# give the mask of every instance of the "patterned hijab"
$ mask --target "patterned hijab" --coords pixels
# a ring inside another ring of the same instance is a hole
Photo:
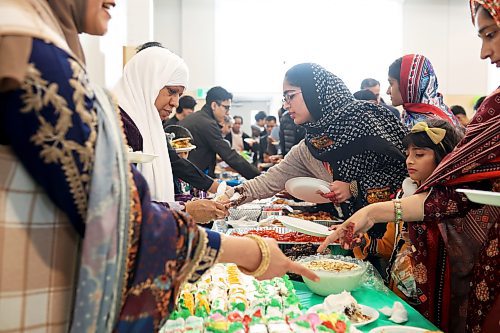
[[[318,65],[311,63],[304,63],[292,67],[287,73],[285,78],[290,84],[301,88],[303,98],[307,108],[314,120],[303,125],[306,129],[305,141],[310,152],[315,158],[328,164],[333,172],[334,179],[347,182],[364,180],[357,200],[342,208],[344,216],[349,216],[354,211],[367,204],[367,191],[376,191],[386,187],[388,193],[399,188],[405,174],[405,167],[402,140],[406,133],[406,127],[389,110],[369,102],[356,100],[340,78]]]
[[[404,126],[386,109],[369,102],[356,100],[341,79],[319,65],[311,63],[304,63],[292,67],[287,73],[287,78],[291,75],[299,78],[299,82],[293,84],[297,84],[301,89],[306,106],[313,117],[314,121],[303,124],[307,131],[305,139],[309,149],[317,158],[323,161],[331,161],[325,156],[334,151],[336,160],[344,160],[367,149],[372,149],[378,153],[392,155],[398,158],[402,156],[402,146],[401,141],[406,133]],[[352,144],[367,140],[367,146],[362,146]]]
[[[498,0],[470,0],[471,17],[474,25],[475,23],[476,11],[475,7],[476,5],[480,5],[485,9],[487,10],[494,20],[499,28],[500,26],[500,1]]]
[[[442,95],[438,91],[438,83],[436,74],[430,61],[426,57],[416,54],[410,54],[402,57],[402,61],[400,73],[400,82],[399,87],[403,101],[403,106],[405,111],[403,114],[403,120],[409,128],[413,127],[418,121],[423,121],[427,118],[437,117],[450,122],[456,127],[460,127],[458,120],[444,103]]]

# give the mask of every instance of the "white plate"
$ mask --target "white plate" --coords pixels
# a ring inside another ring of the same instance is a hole
[[[254,144],[252,143],[256,142],[256,140],[251,138],[245,138],[244,141],[245,142],[249,144]]]
[[[429,329],[425,329],[416,327],[399,325],[395,325],[397,326],[381,326],[373,329],[368,332],[371,333],[420,333],[430,331]]]
[[[331,201],[316,193],[318,190],[324,193],[330,192],[329,183],[325,181],[316,178],[306,177],[297,177],[288,180],[285,185],[286,191],[293,196],[304,201],[316,203],[328,203]]]
[[[304,233],[309,235],[323,237],[330,235],[331,231],[328,230],[328,227],[314,222],[292,217],[286,216],[276,216],[275,218],[279,221],[285,226],[292,230]]]
[[[500,193],[496,192],[488,191],[475,190],[465,189],[457,189],[457,192],[461,192],[465,194],[470,201],[477,203],[496,206],[500,206]]]
[[[196,146],[194,145],[190,145],[192,146],[181,148],[174,148],[177,153],[182,152],[188,152],[192,150],[196,149]]]
[[[366,325],[375,321],[379,318],[379,312],[375,309],[366,305],[358,304],[363,314],[371,317],[371,319],[363,322],[355,323],[351,320],[351,324],[356,327],[361,327]],[[309,313],[314,313],[319,311],[323,306],[323,304],[318,304],[313,306],[306,311]]]
[[[130,163],[149,163],[153,161],[154,159],[158,157],[158,155],[148,154],[135,151],[137,152],[128,152],[128,158]]]

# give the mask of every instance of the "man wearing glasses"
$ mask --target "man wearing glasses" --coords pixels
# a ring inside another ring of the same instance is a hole
[[[233,149],[229,146],[222,136],[220,124],[224,122],[224,117],[229,114],[233,95],[223,88],[218,86],[212,88],[207,92],[206,99],[206,103],[201,110],[192,114],[178,124],[188,129],[192,134],[194,139],[193,143],[197,148],[190,153],[189,160],[202,170],[207,170],[209,175],[213,177],[215,176],[214,172],[217,154],[232,168],[242,175],[245,179],[251,179],[259,175],[259,170],[249,163]]]

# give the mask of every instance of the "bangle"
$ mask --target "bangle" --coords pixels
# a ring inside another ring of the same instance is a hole
[[[262,256],[260,264],[256,270],[252,272],[246,270],[238,266],[239,270],[243,273],[255,277],[259,277],[263,275],[268,269],[270,265],[270,249],[268,243],[264,241],[262,237],[255,235],[246,235],[245,237],[251,238],[252,240],[256,241],[259,247]]]
[[[358,181],[354,180],[350,182],[349,186],[349,190],[351,194],[354,198],[357,198],[359,193],[358,194],[358,189],[357,182]]]
[[[395,222],[397,223],[401,223],[403,222],[403,218],[402,217],[403,213],[401,203],[402,202],[398,199],[393,199],[394,209]]]

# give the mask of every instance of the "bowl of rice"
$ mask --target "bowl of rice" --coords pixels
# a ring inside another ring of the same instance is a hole
[[[363,276],[366,272],[368,265],[362,261],[354,258],[336,255],[315,255],[300,259],[299,262],[307,268],[313,271],[320,277],[320,281],[316,282],[303,277],[304,282],[311,291],[322,296],[326,296],[339,293],[343,291],[350,291],[356,289],[361,285]]]

